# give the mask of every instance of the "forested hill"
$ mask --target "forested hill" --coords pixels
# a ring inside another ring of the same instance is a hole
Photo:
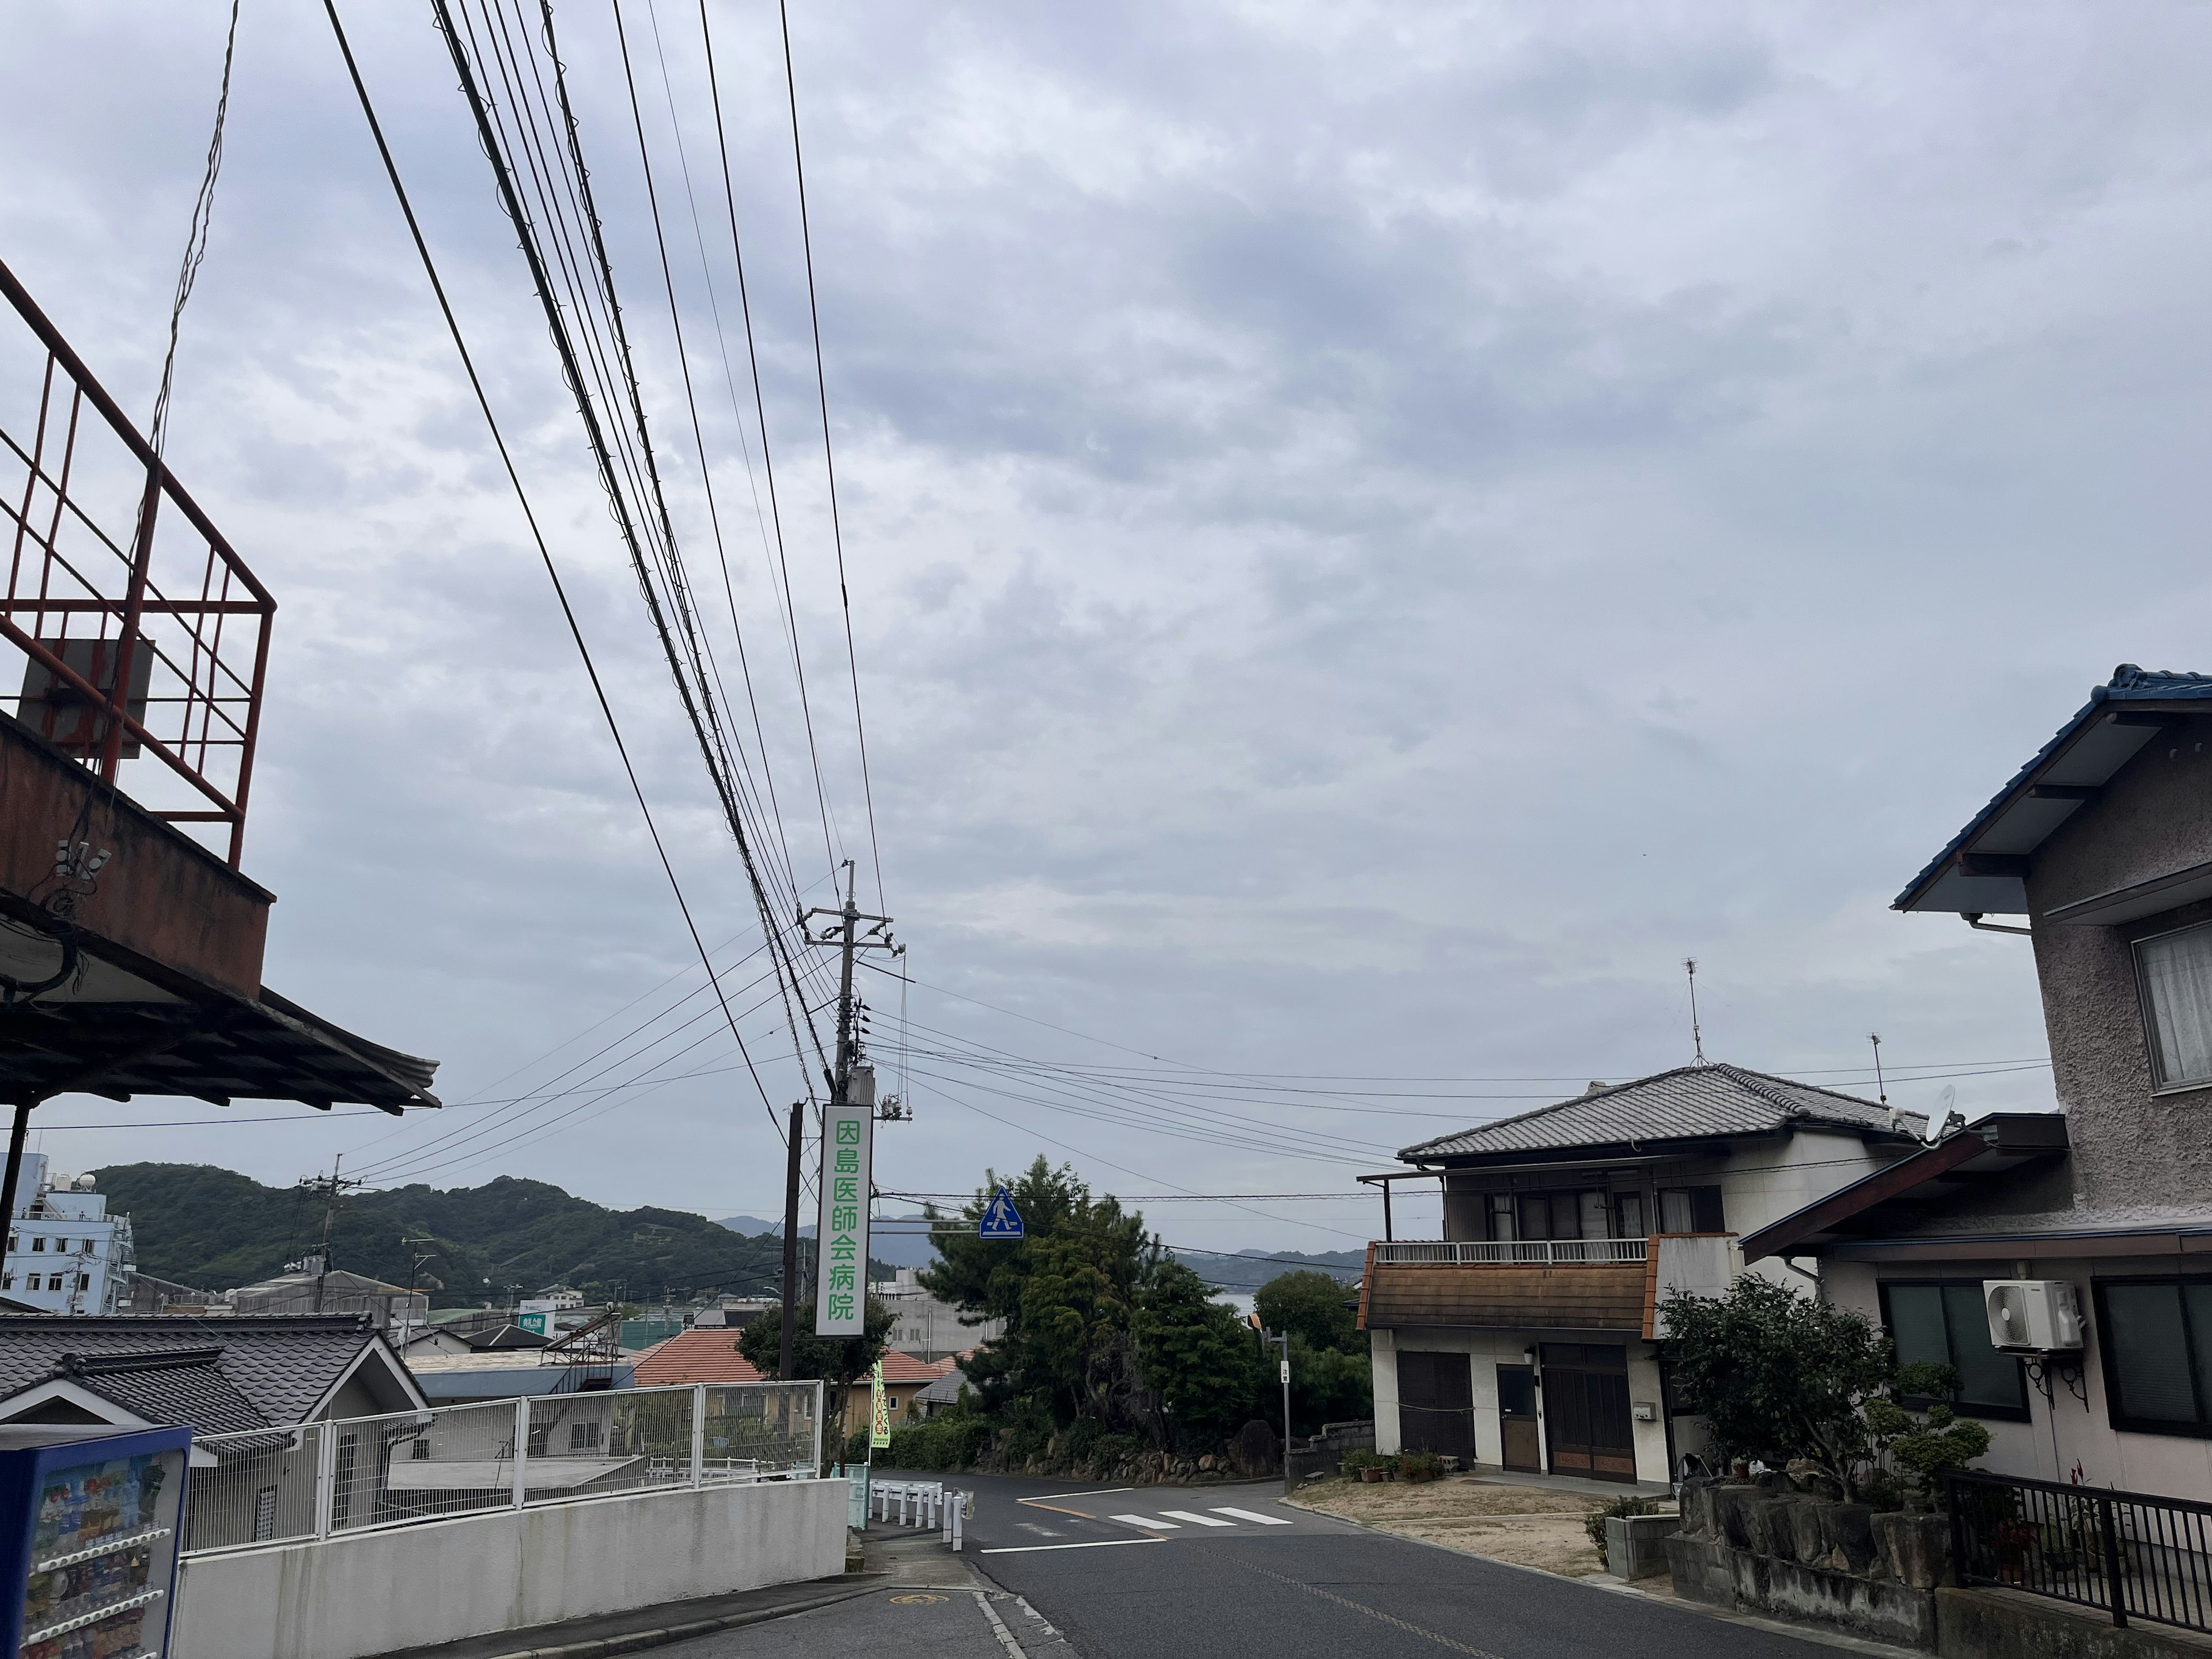
[[[1270,1252],[1249,1249],[1232,1254],[1180,1250],[1173,1253],[1214,1287],[1233,1291],[1253,1291],[1278,1275],[1302,1268],[1326,1273],[1345,1282],[1356,1284],[1364,1270],[1364,1252],[1352,1250],[1312,1253],[1283,1250]]]
[[[593,1297],[618,1293],[633,1302],[714,1291],[755,1293],[776,1282],[781,1265],[777,1239],[744,1237],[699,1214],[649,1207],[618,1212],[581,1200],[549,1183],[501,1176],[479,1188],[437,1190],[421,1185],[348,1194],[331,1233],[332,1266],[407,1285],[418,1251],[425,1256],[421,1272],[445,1286],[432,1295],[433,1306],[466,1306],[564,1282]],[[271,1276],[320,1244],[325,1201],[318,1194],[265,1186],[233,1171],[209,1165],[139,1163],[94,1171],[112,1212],[131,1217],[141,1271],[202,1289],[226,1289]]]

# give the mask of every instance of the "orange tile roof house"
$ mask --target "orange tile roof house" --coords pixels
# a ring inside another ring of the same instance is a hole
[[[635,1378],[636,1387],[700,1383],[724,1384],[763,1382],[762,1373],[736,1351],[738,1333],[727,1328],[689,1329],[641,1353],[636,1358]]]

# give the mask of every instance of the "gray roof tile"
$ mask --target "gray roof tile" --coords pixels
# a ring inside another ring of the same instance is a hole
[[[1796,1126],[1888,1130],[1890,1110],[1875,1103],[1802,1083],[1723,1063],[1680,1067],[1416,1145],[1400,1152],[1401,1159],[1413,1161],[1709,1137],[1770,1133]],[[1924,1133],[1925,1119],[1909,1111],[1899,1115],[1912,1133]]]
[[[221,1349],[212,1366],[144,1371],[143,1389],[159,1390],[158,1377],[169,1376],[172,1410],[235,1410],[232,1393],[259,1418],[239,1426],[291,1425],[303,1421],[376,1337],[373,1321],[364,1316],[202,1318],[167,1316],[79,1316],[0,1315],[0,1402],[49,1379],[62,1369],[65,1354],[97,1363],[104,1357],[178,1355]],[[110,1393],[125,1372],[77,1380],[142,1416],[151,1414]],[[150,1408],[163,1396],[151,1391],[143,1396]],[[197,1421],[187,1416],[162,1416],[161,1421]],[[231,1393],[220,1393],[211,1370]]]

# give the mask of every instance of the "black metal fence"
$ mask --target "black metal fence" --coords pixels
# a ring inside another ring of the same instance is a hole
[[[1956,1582],[2008,1588],[2107,1613],[2117,1626],[2136,1620],[2212,1633],[2212,1504],[1973,1472],[1953,1471],[1947,1477]]]

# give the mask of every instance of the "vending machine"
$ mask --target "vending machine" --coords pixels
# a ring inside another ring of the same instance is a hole
[[[18,1659],[161,1659],[167,1652],[191,1437],[188,1427],[112,1431],[86,1425],[0,1425],[0,1654]]]

